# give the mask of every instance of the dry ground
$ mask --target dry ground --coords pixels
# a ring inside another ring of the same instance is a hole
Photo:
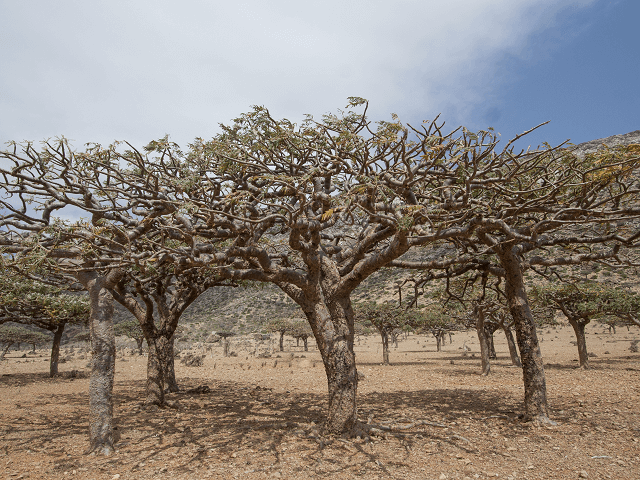
[[[411,336],[391,352],[392,366],[380,366],[380,340],[374,336],[362,340],[356,348],[359,367],[364,376],[359,385],[359,417],[379,425],[392,421],[403,427],[416,420],[430,422],[367,441],[320,437],[317,431],[326,405],[326,381],[318,352],[284,352],[280,358],[258,359],[241,352],[234,359],[208,355],[202,368],[177,365],[177,378],[185,390],[206,384],[211,392],[169,394],[176,408],[151,411],[141,408],[146,358],[120,357],[116,365],[115,410],[120,439],[112,457],[86,456],[88,426],[88,383],[85,360],[74,360],[61,365],[62,376],[52,380],[46,377],[48,365],[45,351],[22,359],[15,351],[0,366],[0,478],[157,479],[241,478],[245,480],[272,478],[517,479],[640,479],[640,354],[629,352],[630,340],[640,339],[639,329],[621,329],[614,335],[590,325],[588,339],[590,351],[596,354],[590,371],[575,370],[577,353],[570,328],[542,331],[550,408],[558,426],[542,427],[521,423],[523,389],[520,370],[510,367],[503,335],[496,333],[498,355],[489,377],[479,376],[478,340],[473,333],[460,333],[438,353],[432,338]],[[463,356],[464,341],[476,354]]]

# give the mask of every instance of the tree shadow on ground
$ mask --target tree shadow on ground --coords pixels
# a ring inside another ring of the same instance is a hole
[[[285,444],[295,442],[297,449],[311,458],[325,446],[316,426],[324,420],[328,395],[279,392],[238,382],[209,382],[210,391],[205,393],[188,393],[189,389],[200,386],[202,380],[182,379],[183,393],[168,394],[169,401],[176,403],[175,408],[142,407],[141,401],[144,397],[144,382],[115,382],[115,420],[120,438],[115,447],[120,451],[112,460],[132,472],[159,457],[176,459],[175,468],[187,472],[198,466],[205,468],[213,451],[217,457],[230,456],[241,450],[259,452],[273,464],[278,464]],[[25,399],[23,410],[4,418],[0,424],[5,440],[0,442],[5,451],[40,451],[57,456],[56,469],[61,472],[77,467],[84,457],[70,455],[71,448],[68,443],[70,437],[85,438],[88,434],[88,394],[84,392],[75,394],[53,394],[47,400],[49,407],[60,405],[65,408],[45,408],[35,399]],[[409,418],[451,422],[473,417],[489,417],[496,414],[513,416],[520,402],[504,396],[504,392],[483,391],[453,388],[358,395],[360,418],[364,421],[371,415],[374,422],[403,420]],[[440,441],[451,442],[450,438],[436,430],[423,433]]]

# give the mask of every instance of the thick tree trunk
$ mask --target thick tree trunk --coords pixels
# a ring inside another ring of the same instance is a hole
[[[283,342],[284,336],[284,332],[280,332],[279,344],[279,348],[280,352],[282,352],[284,351]],[[226,357],[226,354],[225,355]]]
[[[481,357],[482,375],[485,376],[489,375],[490,371],[490,361],[489,357],[490,353],[490,349],[484,322],[484,312],[478,308],[476,315],[476,327],[477,335],[479,340]]]
[[[152,405],[163,406],[165,401],[164,396],[164,381],[165,375],[163,367],[165,363],[163,360],[163,346],[164,338],[160,336],[154,339],[148,340],[149,352],[148,350],[147,373],[146,392],[145,405]]]
[[[167,363],[165,369],[165,382],[167,392],[176,393],[180,391],[179,385],[176,380],[175,371],[175,363],[174,340],[173,335],[168,343],[167,341],[167,350],[165,354],[166,361]]]
[[[522,367],[519,356],[517,350],[516,344],[511,330],[509,327],[504,327],[503,330],[505,334],[507,341],[508,346],[511,360],[513,365],[518,367]]]
[[[589,323],[590,319],[585,320],[573,318],[568,318],[569,322],[573,328],[576,336],[577,345],[579,358],[579,367],[584,369],[588,369],[590,368],[588,355],[586,343],[585,330],[586,325]]]
[[[332,344],[323,359],[328,380],[329,400],[328,416],[324,428],[329,433],[340,434],[350,432],[354,429],[357,420],[356,411],[357,375],[354,351],[345,338],[338,338]]]
[[[304,350],[306,353],[308,350],[308,339],[309,338],[305,337],[303,338]]]
[[[357,421],[356,396],[357,390],[357,374],[354,349],[353,312],[351,308],[349,297],[329,302],[327,306],[321,303],[316,304],[305,310],[310,323],[323,360],[328,383],[329,401],[328,411],[324,429],[327,433],[351,435],[355,432]]]
[[[109,290],[105,277],[101,277],[96,274],[78,274],[78,278],[89,293],[91,305],[90,320],[90,327],[92,348],[91,373],[89,388],[89,395],[90,411],[89,415],[90,435],[90,446],[89,451],[108,455],[114,452],[113,407],[113,388],[115,368],[115,340],[113,322],[113,298]]]
[[[61,340],[64,330],[66,324],[62,322],[54,332],[50,361],[50,377],[55,377],[58,373],[58,368],[60,348],[60,344]]]
[[[525,287],[520,263],[518,258],[508,245],[497,248],[500,261],[505,271],[506,286],[505,291],[510,312],[514,320],[517,341],[521,356],[525,394],[525,419],[549,423],[546,390],[546,382],[542,357],[537,336],[534,320],[530,309]]]
[[[437,352],[440,352],[441,350],[441,338],[442,338],[440,334],[435,334],[437,335],[434,335],[436,339],[437,345]]]
[[[389,359],[389,339],[387,333],[383,331],[384,332],[380,332],[382,341],[383,351],[383,363],[384,365],[388,365],[390,364]]]

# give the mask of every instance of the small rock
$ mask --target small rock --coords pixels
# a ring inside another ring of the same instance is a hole
[[[446,480],[447,478],[447,476],[443,473],[439,476],[439,480]]]
[[[579,474],[579,478],[584,478],[584,479],[588,478],[588,474],[585,470],[581,470]]]
[[[112,480],[116,480],[120,479],[120,474],[115,474],[114,476],[113,474]]]

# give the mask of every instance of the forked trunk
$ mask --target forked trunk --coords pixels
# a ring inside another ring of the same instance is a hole
[[[517,350],[516,344],[511,330],[509,327],[504,327],[503,330],[505,334],[507,341],[508,346],[511,360],[513,365],[518,367],[522,367],[519,356]]]
[[[66,324],[62,322],[57,328],[54,333],[51,353],[50,364],[50,377],[54,377],[58,374],[58,370],[60,347],[61,340],[63,333]]]
[[[437,352],[440,352],[441,350],[441,338],[440,334],[435,334],[437,335],[434,335],[436,339],[437,345]]]
[[[480,308],[477,312],[476,321],[476,329],[480,345],[481,361],[482,370],[481,374],[485,376],[489,375],[490,371],[490,349],[489,342],[487,336],[487,332],[485,328],[484,319],[484,313]]]
[[[549,423],[546,393],[546,382],[542,357],[537,336],[534,320],[530,309],[525,287],[520,263],[518,258],[513,252],[509,246],[504,246],[497,249],[501,264],[505,271],[506,286],[505,291],[510,312],[513,318],[516,331],[516,336],[521,356],[525,395],[525,419]]]
[[[588,369],[590,368],[588,355],[586,343],[585,330],[586,325],[589,323],[590,319],[585,320],[577,318],[568,318],[569,322],[573,328],[576,336],[577,345],[579,357],[579,367],[584,369]]]
[[[384,365],[388,365],[390,364],[389,359],[389,339],[387,334],[385,331],[381,331],[382,344],[383,350],[383,363]]]

